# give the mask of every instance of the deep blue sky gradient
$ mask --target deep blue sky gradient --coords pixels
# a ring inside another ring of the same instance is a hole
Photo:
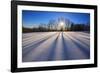
[[[22,13],[22,20],[23,26],[28,27],[37,26],[41,23],[47,24],[49,21],[53,19],[56,20],[61,17],[69,19],[71,21],[76,24],[85,24],[90,23],[90,14],[88,13],[78,13],[72,12],[74,13],[70,12],[52,12],[48,11],[50,12],[46,11],[35,11],[23,10]]]

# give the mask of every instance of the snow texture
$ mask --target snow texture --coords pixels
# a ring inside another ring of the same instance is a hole
[[[43,61],[48,61],[63,60],[73,60],[86,59],[90,59],[90,34],[86,32],[35,32],[33,33],[23,33],[22,40],[22,61],[25,62]]]

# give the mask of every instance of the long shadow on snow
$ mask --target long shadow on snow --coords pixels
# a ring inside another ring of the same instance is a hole
[[[89,36],[90,37],[89,33],[85,36],[83,31],[83,35],[82,32],[78,32],[78,34],[76,34],[83,38],[87,40],[90,40]]]
[[[33,42],[29,43],[28,44],[24,46],[22,44],[23,49],[24,48],[29,45],[37,41],[48,38],[56,34],[56,33],[53,34],[47,37],[46,36],[43,38],[37,40]]]
[[[63,36],[63,33],[61,33],[62,35],[62,45],[63,43],[62,52],[62,60],[71,60],[73,59],[69,57],[69,52],[67,50],[67,46],[65,40]],[[54,42],[53,44],[52,42],[52,50],[51,48],[50,55],[48,57],[48,61],[53,61],[54,59],[55,51],[57,50],[55,50],[57,43],[57,42],[59,35],[58,35]],[[60,33],[59,32],[59,34],[60,34]]]
[[[54,36],[52,35],[53,36],[49,36],[49,37],[38,42],[28,47],[29,48],[22,49],[22,58],[24,58],[29,52],[37,47],[50,38]],[[57,34],[57,33],[56,32],[56,34]],[[54,35],[55,35],[55,34],[54,33]]]
[[[72,60],[74,59],[69,56],[70,54],[68,51],[68,49],[67,44],[69,44],[65,42],[65,39],[63,35],[64,35],[62,32],[62,37],[63,49],[62,47],[63,51],[63,60]]]
[[[54,55],[55,55],[55,48],[56,48],[57,39],[58,39],[59,34],[56,36],[56,38],[54,39],[53,43],[50,45],[51,46],[45,49],[50,49],[47,51],[48,53],[46,54],[44,53],[44,56],[42,55],[41,54],[43,54],[42,52],[35,60],[32,60],[32,61],[52,61],[54,59]],[[46,58],[45,57],[46,57]],[[45,58],[45,59],[44,58]]]
[[[86,48],[83,46],[81,46],[83,45],[78,42],[74,40],[65,34],[69,39],[71,39],[74,44],[76,44],[76,46],[78,46],[80,50],[84,53],[85,56],[86,54],[86,59],[90,59],[90,50],[86,50],[91,48]]]
[[[59,35],[60,35],[60,32],[53,43],[52,42],[51,50],[48,57],[48,61],[53,61],[54,60],[55,50],[56,52],[56,47]]]
[[[90,47],[90,44],[87,44],[83,41],[79,39],[75,36],[71,35],[73,37],[78,41],[82,43],[88,47]]]

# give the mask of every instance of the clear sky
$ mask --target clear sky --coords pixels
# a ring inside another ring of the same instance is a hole
[[[85,24],[90,22],[90,14],[88,13],[78,13],[72,12],[74,13],[70,12],[52,12],[48,11],[50,12],[46,11],[35,11],[23,10],[22,13],[22,20],[23,26],[28,27],[38,26],[41,22],[42,23],[47,24],[49,21],[53,19],[56,20],[60,17],[66,18],[73,22],[73,23],[78,24]]]

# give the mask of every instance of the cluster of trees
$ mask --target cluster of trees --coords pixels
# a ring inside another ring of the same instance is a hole
[[[41,32],[54,31],[90,31],[90,25],[88,24],[74,24],[73,22],[69,21],[67,19],[63,22],[65,22],[64,28],[60,28],[58,27],[59,25],[59,19],[58,21],[52,20],[49,21],[48,24],[44,24],[42,23],[37,27],[30,28],[22,27],[22,31],[25,32]]]
[[[22,27],[22,32],[33,32],[33,29],[31,28]]]
[[[72,24],[70,29],[68,30],[73,31],[90,31],[90,25],[86,24],[88,25],[84,24]]]

